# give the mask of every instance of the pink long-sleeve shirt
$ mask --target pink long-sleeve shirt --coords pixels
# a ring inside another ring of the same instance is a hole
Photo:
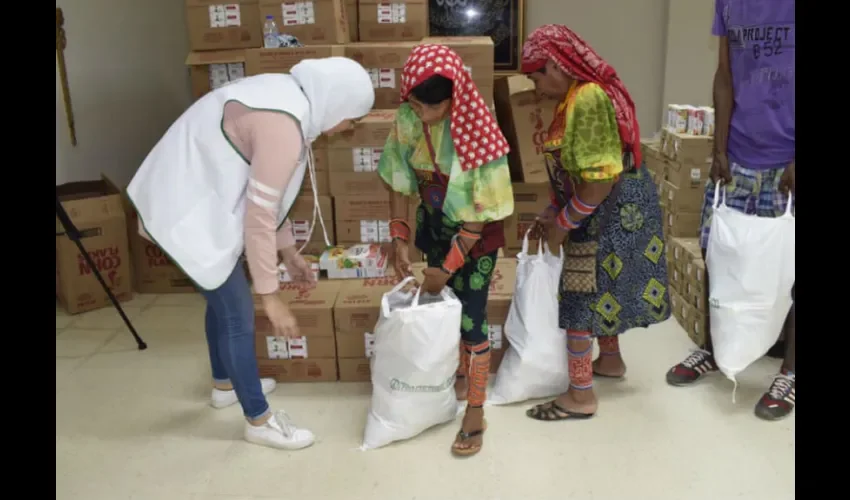
[[[224,108],[223,130],[234,146],[250,165],[249,181],[246,193],[246,210],[244,222],[246,256],[255,292],[259,294],[271,294],[278,290],[279,282],[276,250],[296,245],[290,221],[286,221],[278,232],[276,226],[280,208],[280,200],[295,171],[304,152],[301,131],[297,122],[287,114],[277,112],[253,110],[237,102],[228,102]],[[140,220],[139,231],[142,236],[150,240],[143,228]]]

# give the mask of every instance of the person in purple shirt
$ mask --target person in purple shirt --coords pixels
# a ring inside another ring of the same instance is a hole
[[[707,184],[703,204],[700,243],[704,259],[709,235],[712,206],[718,181],[726,191],[726,203],[730,208],[764,217],[777,217],[785,212],[787,197],[795,194],[795,0],[715,0],[714,35],[719,37],[719,63],[714,77],[715,129],[714,154],[710,180]],[[791,414],[795,405],[795,308],[793,304],[784,326],[785,350],[781,371],[755,407],[756,416],[768,420],[776,420]],[[713,357],[709,326],[705,345],[667,372],[667,383],[677,386],[689,385],[719,369]]]

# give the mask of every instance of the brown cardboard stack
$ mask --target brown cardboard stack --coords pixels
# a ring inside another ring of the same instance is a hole
[[[669,241],[667,256],[668,260],[668,278],[670,286],[670,304],[673,315],[695,343],[699,346],[703,346],[705,341],[707,306],[707,290],[705,284],[705,264],[702,258],[698,238],[686,238],[672,237]]]
[[[185,0],[187,26],[191,51],[185,62],[190,69],[193,97],[198,98],[213,89],[244,76],[270,72],[286,72],[301,59],[343,55],[337,44],[344,44],[352,41],[352,28],[356,34],[356,0],[318,0],[296,1],[266,0],[244,0],[229,4],[218,4],[211,0]],[[267,15],[273,15],[279,31],[296,37],[306,48],[263,49],[263,24]]]
[[[665,238],[678,237],[692,238],[698,236],[705,187],[710,175],[714,138],[710,133],[703,133],[703,126],[697,127],[700,133],[688,133],[688,120],[668,111],[666,123],[660,132],[658,139],[642,140],[642,150],[646,165],[658,188],[660,202],[663,208]],[[709,128],[713,130],[713,118],[710,119],[712,124]],[[670,108],[684,108],[674,105]]]
[[[81,241],[116,298],[124,302],[132,298],[131,269],[126,217],[120,190],[105,178],[99,181],[73,182],[56,187],[57,195],[69,217],[81,234]],[[57,217],[55,225],[56,281],[56,297],[70,315],[110,306],[110,300],[93,273],[89,265],[74,243],[67,236],[65,229]]]
[[[309,289],[287,283],[281,283],[279,293],[283,301],[288,305],[296,319],[301,335],[298,339],[285,340],[276,338],[257,296],[255,298],[255,316],[256,354],[261,377],[271,377],[280,382],[336,381],[338,377],[336,358],[336,346],[334,332],[333,307],[339,292],[339,283],[334,281],[319,281],[315,288]]]

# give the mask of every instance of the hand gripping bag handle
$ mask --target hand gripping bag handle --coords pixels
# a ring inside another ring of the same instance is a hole
[[[526,256],[528,255],[529,236],[533,228],[533,225],[526,232],[523,238],[522,245],[522,254]],[[537,258],[542,260],[543,256],[543,242],[542,238],[538,240],[538,247]]]

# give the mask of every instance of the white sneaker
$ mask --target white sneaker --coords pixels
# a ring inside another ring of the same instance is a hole
[[[237,396],[234,390],[220,390],[213,387],[211,395],[211,400],[210,404],[213,408],[220,409],[230,406],[238,402]],[[276,381],[272,378],[260,378],[263,395],[267,395],[276,389]]]
[[[298,450],[311,446],[315,440],[315,436],[311,431],[295,426],[288,415],[283,411],[276,411],[267,422],[260,426],[254,426],[246,421],[244,434],[245,440],[251,443],[279,449],[292,450]]]

